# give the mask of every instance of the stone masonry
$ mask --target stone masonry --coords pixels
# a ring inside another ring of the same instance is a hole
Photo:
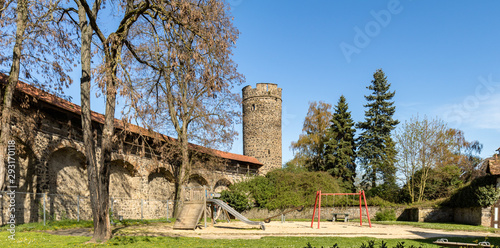
[[[282,164],[282,131],[281,127],[282,109],[282,89],[278,88],[276,84],[266,83],[258,83],[255,88],[248,86],[244,87],[242,91],[243,97],[243,155],[257,158],[260,162],[264,164],[259,171],[259,174],[264,175],[272,169],[281,168]]]
[[[11,123],[16,153],[16,223],[36,222],[43,219],[43,208],[47,219],[87,219],[91,218],[85,154],[81,129],[80,106],[74,104],[19,81],[13,101],[14,112]],[[133,125],[119,126],[120,120],[116,120],[117,126],[110,168],[110,195],[113,212],[127,219],[140,219],[141,217],[149,219],[166,217],[171,214],[167,206],[171,206],[174,195],[175,181],[174,177],[175,171],[174,165],[159,158],[159,152],[144,147],[154,147],[153,138],[161,135]],[[204,187],[209,190],[219,192],[231,185],[257,173],[262,164],[254,158],[196,146],[192,145],[194,157],[188,185],[188,197],[190,190]],[[0,192],[0,225],[6,224],[10,198],[4,192]],[[97,113],[92,113],[94,135],[98,145],[101,136],[103,116]],[[6,76],[0,73],[0,83],[5,82]]]

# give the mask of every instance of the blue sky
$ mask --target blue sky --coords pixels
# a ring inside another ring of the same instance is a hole
[[[245,86],[263,82],[276,83],[283,91],[283,164],[294,157],[289,144],[298,139],[310,101],[324,101],[335,105],[342,94],[346,97],[353,119],[357,122],[363,120],[366,102],[363,96],[372,93],[365,88],[369,86],[376,69],[382,68],[396,93],[394,98],[396,109],[395,117],[402,122],[416,115],[442,118],[451,127],[464,130],[467,140],[479,140],[484,146],[482,157],[490,157],[500,145],[500,5],[500,1],[412,1],[408,0],[392,1],[342,1],[226,0],[231,6],[235,25],[241,33],[234,50],[234,60],[239,66],[239,72],[245,75],[247,81],[234,89],[239,92]],[[67,93],[79,105],[79,84],[75,83]],[[231,152],[242,154],[242,140],[240,136],[233,145]],[[93,110],[103,113],[103,99],[92,101]],[[342,47],[349,47],[352,53],[343,51]],[[241,133],[241,125],[236,128]],[[75,75],[76,82],[80,75]]]
[[[289,1],[227,0],[231,5],[235,25],[241,33],[233,58],[239,66],[239,71],[245,75],[247,86],[262,82],[276,83],[283,91],[283,163],[293,158],[290,142],[297,141],[310,101],[324,101],[335,105],[341,94],[346,96],[354,121],[363,121],[366,101],[363,96],[371,93],[366,88],[370,83],[375,69],[382,68],[396,93],[394,98],[396,109],[395,117],[402,122],[415,115],[441,118],[451,127],[463,130],[468,140],[479,140],[484,146],[482,157],[491,156],[500,145],[500,14],[500,2],[496,1],[336,1]],[[234,143],[232,152],[243,153],[240,139]],[[351,54],[342,51],[342,47],[349,47],[356,51]]]

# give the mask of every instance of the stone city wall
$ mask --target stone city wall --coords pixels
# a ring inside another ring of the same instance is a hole
[[[16,224],[36,222],[43,222],[45,216],[46,221],[57,220],[92,220],[92,215],[89,197],[73,195],[32,194],[18,193],[16,196],[16,207],[15,205]],[[110,200],[110,207],[116,220],[120,215],[125,219],[147,219],[172,218],[174,201],[170,200],[140,199],[117,198],[113,197]],[[0,208],[3,212],[1,223],[4,224],[8,221],[7,219],[10,197],[5,193],[1,193]]]
[[[78,115],[58,109],[41,101],[28,108],[22,108],[17,104],[13,114],[12,129],[16,155],[15,185],[17,194],[15,204],[17,224],[38,221],[43,218],[43,199],[45,195],[45,216],[55,219],[77,219],[79,208],[80,219],[89,219],[91,214],[89,203],[89,197],[85,152],[81,134],[81,122]],[[167,200],[172,201],[174,197],[174,181],[172,165],[152,158],[156,155],[131,142],[125,143],[129,136],[118,136],[112,155],[112,161],[110,167],[110,197],[114,198],[113,203],[118,213],[126,218],[141,219],[141,206],[143,218],[166,218]],[[240,165],[235,161],[229,163],[221,158],[217,165],[209,168],[202,167],[208,164],[207,160],[203,160],[201,167],[194,164],[188,184],[190,188],[206,185],[209,191],[220,191],[233,183],[243,180],[251,175],[248,165]],[[0,200],[1,225],[6,223],[10,207],[10,198],[3,194]],[[101,135],[98,131],[95,137],[98,141]],[[101,152],[97,146],[97,153]]]

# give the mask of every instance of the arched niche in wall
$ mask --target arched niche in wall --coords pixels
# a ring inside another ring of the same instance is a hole
[[[217,181],[214,186],[213,189],[214,192],[219,193],[223,191],[224,190],[228,190],[230,185],[232,184],[228,179],[224,178],[222,178]]]
[[[110,164],[110,197],[119,198],[130,199],[137,198],[137,191],[140,184],[140,177],[135,177],[138,173],[132,164],[124,160],[119,159],[117,160],[113,160]]]
[[[68,218],[76,218],[77,214],[77,210],[78,200],[89,196],[87,174],[85,163],[86,160],[84,154],[72,147],[63,147],[51,153],[47,161],[48,171],[49,191],[47,196],[49,204],[48,209],[50,216],[57,220]]]
[[[66,147],[57,150],[52,153],[47,161],[49,172],[49,194],[62,194],[75,195],[88,196],[88,187],[85,160],[85,156],[79,151],[70,147]]]
[[[174,176],[170,171],[165,168],[160,168],[154,169],[148,176],[148,198],[156,200],[172,200],[174,197],[175,191]]]
[[[202,176],[198,174],[192,174],[189,178],[188,183],[188,187],[191,188],[201,188],[204,186],[209,186],[208,183],[208,181]]]

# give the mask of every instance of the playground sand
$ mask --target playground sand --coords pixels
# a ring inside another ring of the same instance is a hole
[[[227,223],[219,223],[214,226],[207,222],[207,228],[198,228],[195,230],[173,230],[171,224],[158,223],[154,225],[135,227],[123,227],[116,235],[160,236],[181,237],[196,237],[208,239],[257,239],[268,236],[288,236],[333,237],[368,237],[388,239],[414,239],[437,238],[464,237],[500,237],[500,234],[480,232],[450,231],[427,229],[409,226],[388,225],[372,224],[371,228],[364,222],[362,227],[357,223],[351,222],[347,223],[339,222],[321,222],[319,230],[316,222],[313,229],[310,222],[288,222],[282,223],[278,221],[265,224],[266,230],[261,230],[253,226],[248,225],[238,221]]]

